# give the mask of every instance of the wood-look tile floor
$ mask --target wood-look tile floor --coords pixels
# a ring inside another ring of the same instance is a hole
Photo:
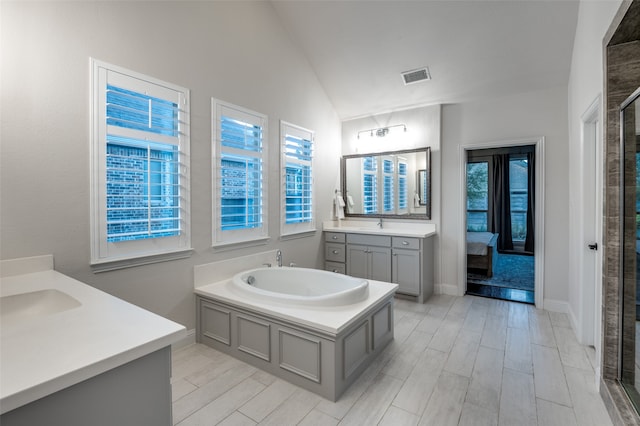
[[[593,349],[579,345],[566,315],[538,310],[529,305],[470,296],[459,297],[436,295],[424,304],[395,299],[395,339],[347,391],[334,403],[203,345],[195,344],[173,352],[173,423],[181,426],[194,425],[439,425],[588,425],[601,426],[612,425],[605,407],[595,388]]]

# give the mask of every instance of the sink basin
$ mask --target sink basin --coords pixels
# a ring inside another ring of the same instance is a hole
[[[79,301],[65,293],[54,289],[43,290],[0,297],[0,320],[3,326],[13,325],[32,318],[40,318],[81,306]]]

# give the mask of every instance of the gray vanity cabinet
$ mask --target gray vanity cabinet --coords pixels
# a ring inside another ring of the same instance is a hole
[[[358,234],[347,234],[346,257],[346,268],[349,275],[357,277],[387,282],[391,282],[392,275],[391,268],[391,258],[390,237],[382,236],[374,236]]]
[[[433,294],[433,237],[426,238],[378,235],[357,233],[325,232],[325,269],[334,272],[345,273],[352,276],[399,284],[397,293],[412,297],[421,304]]]
[[[416,250],[393,248],[392,253],[392,282],[399,285],[398,291],[404,293],[417,296],[420,290],[420,252]]]

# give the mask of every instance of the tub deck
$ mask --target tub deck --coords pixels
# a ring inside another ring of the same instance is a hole
[[[369,295],[366,300],[349,305],[335,307],[317,306],[298,306],[288,303],[266,302],[240,291],[228,280],[196,288],[197,300],[197,340],[330,400],[336,401],[393,339],[393,298],[397,285],[375,281],[369,281]]]

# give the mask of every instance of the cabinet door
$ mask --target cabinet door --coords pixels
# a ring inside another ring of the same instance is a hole
[[[387,282],[391,282],[391,249],[384,247],[368,247],[369,253],[369,278],[375,280]]]
[[[399,285],[398,292],[415,295],[419,295],[420,287],[420,251],[415,250],[395,249],[394,248],[392,258],[392,282]]]
[[[364,278],[369,278],[368,273],[368,258],[369,254],[366,246],[356,245],[351,245],[347,244],[347,274],[355,277]]]

